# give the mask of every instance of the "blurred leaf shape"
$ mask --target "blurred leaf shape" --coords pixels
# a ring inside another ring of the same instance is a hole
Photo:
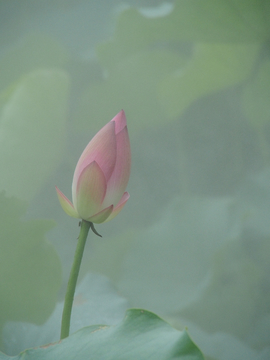
[[[159,98],[160,102],[164,107],[169,116],[173,118],[180,115],[193,101],[200,97],[221,89],[238,84],[244,80],[250,74],[258,55],[261,45],[257,44],[224,44],[218,43],[212,44],[208,43],[200,43],[195,45],[194,53],[193,57],[185,67],[169,74],[164,80],[159,83],[158,90]]]
[[[229,239],[237,221],[234,217],[233,203],[231,198],[192,198],[175,198],[164,211],[162,219],[136,236],[132,245],[123,260],[122,275],[118,283],[118,287],[122,294],[127,297],[133,306],[148,308],[161,314],[169,314],[184,307],[196,298],[204,285],[208,280],[208,274],[209,262],[213,254]]]
[[[248,82],[243,91],[243,95],[242,102],[244,112],[251,125],[258,129],[264,126],[270,122],[270,65],[270,61],[265,61],[259,69],[256,75],[253,79]]]
[[[22,359],[27,360],[47,360],[56,359],[60,360],[79,359],[112,360],[112,359],[123,360],[147,360],[151,359],[160,360],[204,360],[203,356],[201,352],[192,341],[186,331],[181,332],[173,328],[167,323],[154,314],[145,310],[135,309],[127,310],[124,320],[116,326],[96,325],[85,327],[69,337],[56,344],[49,344],[38,348],[26,350],[17,356],[11,358],[14,360],[18,360]],[[0,353],[0,360],[7,360],[11,359],[10,357]]]
[[[98,274],[92,274],[88,273],[76,288],[71,320],[71,334],[86,326],[97,324],[117,325],[123,318],[128,306],[127,300],[120,296],[112,285],[108,278]],[[5,326],[3,332],[4,351],[9,355],[15,355],[28,348],[39,346],[43,344],[55,342],[59,341],[61,319],[63,308],[63,302],[58,303],[53,313],[45,324],[39,326],[23,322],[8,322]]]
[[[264,41],[269,38],[270,28],[269,24],[270,14],[270,8],[268,0],[234,0],[230,1],[218,0],[204,0],[203,2],[199,0],[178,0],[176,3],[176,11],[177,17],[175,21],[181,24],[180,34],[186,39],[193,41],[198,41],[237,42]]]
[[[261,42],[269,40],[270,28],[270,5],[268,0],[234,0],[230,1],[218,0],[176,0],[172,11],[168,14],[162,17],[151,18],[144,16],[142,12],[134,8],[128,8],[120,14],[116,28],[115,37],[108,49],[112,57],[112,62],[117,61],[128,54],[145,47],[154,42],[166,41],[215,42],[219,43],[242,42]],[[105,47],[101,50],[106,51]]]
[[[200,295],[195,301],[180,312],[181,316],[189,319],[195,322],[202,328],[209,332],[213,332],[220,331],[232,334],[244,340],[251,336],[257,321],[265,317],[270,311],[270,290],[269,271],[270,237],[263,237],[249,230],[244,231],[241,237],[231,241],[223,246],[213,257],[211,272],[211,279]],[[270,329],[268,324],[268,329],[263,329],[269,334]]]
[[[269,26],[267,19],[270,6],[265,3],[252,0],[226,2],[209,0],[205,1],[187,0],[176,1],[171,12],[167,15],[153,18],[145,16],[138,10],[130,8],[120,13],[113,39],[97,46],[97,58],[104,70],[104,76],[98,81],[93,81],[83,95],[76,118],[79,126],[87,128],[91,125],[90,119],[105,119],[110,118],[123,107],[126,111],[131,131],[139,130],[146,127],[156,126],[180,116],[184,110],[197,99],[216,91],[241,83],[249,76],[262,44],[267,38],[269,31]]]
[[[117,283],[121,275],[122,270],[122,266],[123,260],[130,247],[133,244],[135,235],[134,234],[134,230],[128,230],[116,236],[105,239],[105,236],[102,242],[96,237],[91,239],[91,251],[86,251],[84,255],[84,261],[80,272],[82,273],[90,271],[99,273],[104,275],[108,277],[114,284]]]
[[[61,284],[61,264],[58,256],[53,246],[45,240],[45,233],[55,226],[54,221],[41,219],[24,221],[20,219],[25,215],[27,207],[26,203],[14,197],[7,198],[2,191],[0,194],[0,225],[1,229],[0,240],[0,289],[1,297],[0,320],[1,326],[7,321],[26,321],[41,324],[47,319],[53,310],[57,300],[58,291]]]
[[[55,69],[40,69],[24,75],[8,94],[7,99],[2,93],[2,104],[0,116],[0,167],[2,171],[0,179],[0,189],[6,190],[7,194],[16,196],[22,199],[29,200],[34,197],[49,176],[59,163],[62,157],[65,146],[66,136],[65,129],[67,113],[67,106],[69,87],[69,79],[67,75],[64,71]]]
[[[186,320],[180,319],[181,323],[185,323],[189,330],[189,332],[195,342],[199,347],[205,356],[205,360],[269,360],[270,351],[270,347],[266,347],[260,351],[253,348],[245,342],[241,341],[234,336],[225,332],[219,331],[213,333],[209,333],[202,329],[194,323]],[[176,325],[175,318],[173,324]]]
[[[236,194],[236,201],[238,210],[237,210],[241,217],[243,225],[251,231],[255,232],[261,236],[270,237],[270,225],[269,221],[270,215],[270,210],[269,206],[270,202],[270,166],[262,168],[264,169],[246,178],[242,185]]]
[[[157,94],[157,86],[162,79],[172,71],[174,71],[187,62],[184,56],[162,49],[154,49],[150,51],[142,51],[135,53],[123,58],[120,62],[115,65],[104,79],[98,82],[92,82],[84,94],[81,101],[81,107],[78,115],[79,127],[82,122],[85,128],[92,126],[93,118],[97,129],[107,119],[113,118],[114,114],[123,108],[127,115],[129,129],[130,133],[145,127],[157,126],[166,122],[166,115],[161,106]]]
[[[22,38],[19,42],[8,48],[6,50],[0,58],[0,90],[2,91],[12,83],[17,81],[22,75],[40,68],[62,68],[67,64],[68,58],[68,54],[64,47],[54,39],[41,33],[30,34]]]

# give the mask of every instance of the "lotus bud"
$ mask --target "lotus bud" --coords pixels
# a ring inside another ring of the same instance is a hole
[[[72,197],[73,203],[56,187],[57,194],[61,205],[64,210],[69,216],[82,219],[97,224],[109,221],[115,217],[122,209],[129,198],[129,194],[125,190],[129,180],[131,164],[131,157],[130,144],[127,127],[125,114],[123,109],[93,137],[81,155],[75,169],[72,186]]]

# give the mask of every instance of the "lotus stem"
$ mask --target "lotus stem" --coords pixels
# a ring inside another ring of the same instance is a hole
[[[66,292],[63,311],[62,316],[61,330],[61,334],[60,339],[63,339],[69,336],[71,315],[73,302],[75,290],[79,273],[81,263],[85,246],[86,241],[88,234],[90,228],[93,228],[93,223],[83,220],[82,219],[80,227],[80,232],[72,266]]]

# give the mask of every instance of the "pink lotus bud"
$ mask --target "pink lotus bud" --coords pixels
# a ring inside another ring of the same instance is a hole
[[[76,166],[73,179],[72,188],[72,193],[73,205],[69,200],[56,186],[57,194],[61,205],[65,212],[70,216],[83,219],[90,222],[97,223],[101,223],[113,219],[121,210],[129,198],[129,194],[125,190],[130,176],[131,158],[130,145],[125,114],[122,110],[107,124],[98,132],[85,148]]]

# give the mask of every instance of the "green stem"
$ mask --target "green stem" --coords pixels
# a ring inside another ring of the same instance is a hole
[[[74,296],[77,281],[79,272],[84,250],[85,245],[87,237],[90,227],[93,228],[93,224],[82,219],[80,233],[78,239],[77,247],[75,252],[74,259],[68,283],[67,288],[62,316],[61,333],[61,340],[69,336],[71,314]]]

